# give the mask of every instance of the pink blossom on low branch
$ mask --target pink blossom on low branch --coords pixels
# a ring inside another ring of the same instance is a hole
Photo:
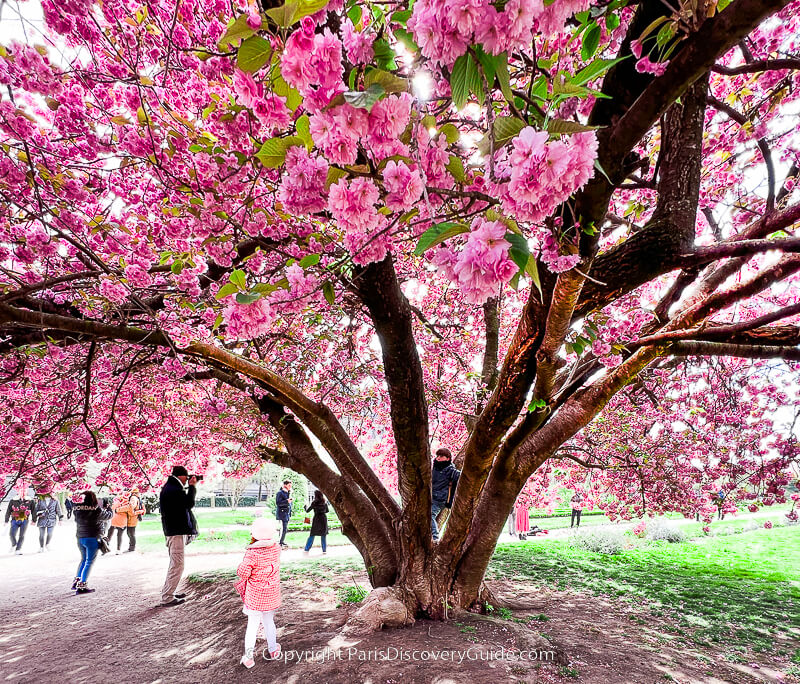
[[[386,206],[393,210],[408,210],[419,200],[422,195],[424,187],[420,174],[417,170],[410,170],[404,161],[396,162],[392,160],[387,163],[383,173],[384,179],[384,186],[388,193],[385,199]]]
[[[255,338],[266,334],[271,328],[274,317],[268,301],[262,297],[251,303],[243,304],[233,301],[228,304],[223,311],[223,319],[226,326],[226,337],[232,340],[246,340]]]

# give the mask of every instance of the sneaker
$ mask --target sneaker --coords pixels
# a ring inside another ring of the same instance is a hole
[[[309,550],[304,550],[303,553],[304,556],[309,556]]]
[[[73,581],[71,588],[72,590],[76,590],[77,588],[77,586],[80,581],[78,577],[76,577]]]
[[[40,547],[40,550],[39,548],[38,553],[44,553],[45,550],[44,547]]]
[[[160,606],[165,607],[170,606],[174,606],[183,604],[185,601],[182,599],[177,598],[173,598],[172,600],[165,603],[161,603]]]
[[[79,581],[76,586],[76,595],[86,594],[95,592],[96,590],[88,587],[86,582],[81,582]]]
[[[281,648],[280,644],[276,644],[275,650],[269,652],[265,659],[268,660],[277,660],[281,653]]]
[[[115,553],[115,555],[121,555],[121,550],[118,549]]]
[[[327,555],[327,551],[322,551],[322,555]]]
[[[23,552],[21,550],[17,550],[15,553],[15,555],[23,555]]]
[[[182,600],[187,598],[187,594],[185,593],[177,593],[173,596],[177,599],[178,599]]]
[[[240,662],[240,664],[244,666],[249,669],[255,666],[255,662],[253,656],[253,651],[248,649],[245,653]]]
[[[12,546],[10,552],[8,553],[13,554],[16,552],[16,547],[14,546]]]
[[[49,544],[47,544],[44,549],[45,551],[49,553],[51,549],[50,548]]]

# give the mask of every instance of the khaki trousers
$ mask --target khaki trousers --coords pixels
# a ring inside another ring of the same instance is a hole
[[[184,535],[166,536],[166,543],[169,553],[169,565],[165,582],[162,590],[161,603],[167,603],[173,600],[184,569],[184,559],[185,539]]]

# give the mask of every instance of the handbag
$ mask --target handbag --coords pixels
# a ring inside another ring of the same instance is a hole
[[[304,519],[304,524],[311,524],[311,518],[308,516],[307,515]]]
[[[102,535],[97,538],[98,544],[98,548],[104,556],[106,554],[111,550],[106,540]]]

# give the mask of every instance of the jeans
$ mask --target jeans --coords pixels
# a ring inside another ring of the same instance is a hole
[[[52,537],[54,526],[48,527],[39,527],[39,543],[41,548],[43,548],[50,543]]]
[[[439,531],[436,518],[441,511],[445,507],[444,503],[433,501],[431,508],[431,519],[432,537],[434,541],[438,541],[439,537]]]
[[[10,528],[10,538],[12,547],[18,552],[21,548],[24,540],[25,534],[28,524],[28,519],[24,520],[12,520]]]
[[[284,519],[279,519],[282,524],[282,533],[280,539],[280,545],[284,545],[284,540],[287,533],[289,519],[288,518]]]
[[[126,528],[126,530],[129,544],[128,551],[134,551],[136,544],[136,526],[130,526]]]
[[[309,551],[313,544],[314,539],[316,535],[310,535],[305,546],[305,552]],[[320,535],[321,539],[321,545],[323,553],[326,552],[326,535]]]
[[[95,537],[78,538],[78,544],[81,554],[81,561],[75,576],[82,582],[86,583],[93,563],[98,553],[98,539]]]
[[[577,520],[577,525],[579,528],[582,509],[572,509],[571,522],[570,528],[571,527],[576,524],[576,518]]]

